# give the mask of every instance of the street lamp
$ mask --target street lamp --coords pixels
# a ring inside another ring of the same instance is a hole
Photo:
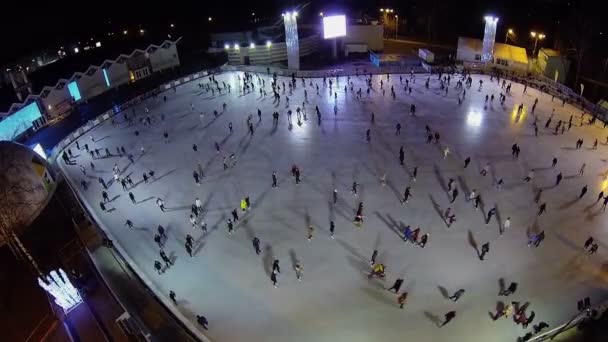
[[[396,26],[395,33],[395,38],[397,41],[398,37],[398,15],[395,15],[395,28]]]
[[[514,30],[512,29],[508,29],[505,37],[505,45],[507,42],[508,38],[510,35],[514,35]]]
[[[535,41],[532,56],[536,55],[535,54],[538,42],[538,40],[544,40],[546,36],[546,35],[542,33],[538,33],[534,31],[531,31],[530,34],[532,38],[534,38]]]

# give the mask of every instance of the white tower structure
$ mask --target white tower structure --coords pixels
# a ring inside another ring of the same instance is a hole
[[[299,53],[299,45],[297,25],[297,17],[298,13],[295,11],[291,12],[287,12],[282,14],[284,22],[285,32],[286,46],[288,61],[288,69],[298,70],[300,68]]]
[[[485,21],[485,28],[483,42],[481,60],[483,62],[489,62],[493,61],[493,56],[495,43],[495,39],[498,19],[497,17],[489,16],[484,17]]]

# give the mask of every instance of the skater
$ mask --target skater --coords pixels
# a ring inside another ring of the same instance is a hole
[[[376,250],[374,250],[371,257],[370,264],[372,266],[374,266],[376,262],[376,259],[378,255],[378,251]]]
[[[583,197],[586,193],[588,189],[586,184],[581,190],[581,192],[579,196],[579,200],[583,198]]]
[[[579,175],[583,175],[585,170],[586,165],[584,162],[581,166],[580,170],[579,171]]]
[[[444,160],[447,159],[448,155],[449,155],[450,151],[449,147],[445,147],[445,149],[443,151],[443,158]]]
[[[109,196],[108,195],[106,191],[102,191],[102,195],[103,201],[104,203],[109,202],[110,202]]]
[[[154,267],[160,276],[162,273],[162,265],[160,261],[156,260],[155,259],[154,266]]]
[[[469,158],[468,156],[464,161],[464,168],[465,170],[468,166],[471,160],[470,156]]]
[[[454,302],[457,302],[465,292],[465,290],[463,289],[458,289],[453,295],[448,298]]]
[[[394,290],[395,293],[398,293],[404,281],[403,279],[399,278],[397,279],[396,279],[394,283],[391,287],[387,289],[389,291]]]
[[[272,269],[272,273],[280,273],[280,267],[278,258],[273,260]]]
[[[401,129],[401,125],[402,124],[398,123],[396,125],[396,130],[395,135],[400,135]]]
[[[357,183],[355,182],[354,181],[351,188],[351,192],[356,198],[357,196]]]
[[[602,206],[602,211],[605,211],[608,204],[608,196],[605,196],[604,199]]]
[[[206,317],[199,315],[196,316],[197,320],[197,323],[203,327],[203,329],[208,330],[208,321]]]
[[[259,238],[255,237],[254,237],[252,241],[254,249],[257,255],[260,255],[261,250],[260,247],[260,242]]]
[[[275,272],[272,272],[271,275],[271,280],[273,283],[273,285],[276,289],[278,286],[277,276]]]
[[[406,292],[404,292],[397,298],[400,309],[403,309],[403,307],[406,302],[407,297],[408,293]]]
[[[234,222],[238,222],[239,220],[239,218],[238,213],[236,208],[234,209],[233,209],[231,213],[233,218]]]
[[[450,311],[444,315],[444,320],[440,325],[440,327],[442,327],[449,323],[449,322],[455,318],[456,314],[456,312],[454,311]]]
[[[277,182],[277,178],[276,171],[273,171],[272,176],[272,188],[276,188],[278,187]]]
[[[157,231],[159,235],[161,238],[166,240],[167,237],[165,232],[165,228],[161,225],[160,224],[157,228]]]
[[[542,214],[546,212],[546,203],[542,203],[539,207],[538,213],[537,216],[541,216]]]
[[[227,221],[228,234],[231,235],[232,235],[234,229],[234,225],[232,220],[229,218]]]
[[[552,168],[555,168],[556,165],[558,160],[555,156],[552,161]]]
[[[330,236],[332,239],[335,238],[335,234],[334,233],[335,229],[335,225],[333,220],[331,221],[330,222]]]
[[[456,188],[455,187],[452,191],[452,198],[450,202],[451,203],[453,203],[456,199],[458,195],[458,189]]]
[[[157,198],[156,203],[163,212],[165,211],[164,202],[161,198]]]
[[[517,289],[517,283],[513,282],[511,282],[507,289],[499,293],[499,296],[507,296],[514,293]]]
[[[303,267],[301,265],[299,261],[297,262],[296,262],[294,266],[294,270],[296,274],[297,280],[300,281],[302,280]]]
[[[176,306],[178,304],[176,298],[176,294],[175,292],[171,290],[169,293],[169,297],[173,302]]]
[[[489,242],[485,242],[481,247],[481,254],[480,252],[479,258],[480,260],[484,260],[485,255],[489,252]]]
[[[480,173],[482,176],[486,176],[488,172],[490,167],[490,163],[488,162],[486,162]]]
[[[584,249],[587,250],[588,250],[591,245],[593,244],[594,240],[594,238],[593,237],[589,237],[585,242],[584,245]]]
[[[405,147],[401,146],[399,151],[399,155],[400,165],[404,165],[404,148]]]
[[[190,257],[193,257],[192,250],[192,245],[190,243],[186,242],[185,244],[185,248],[187,252]]]
[[[503,225],[500,230],[499,233],[501,235],[507,230],[509,229],[511,224],[511,220],[510,217],[507,217],[503,224]]]
[[[488,211],[486,221],[486,225],[489,224],[489,223],[492,218],[495,214],[496,214],[497,210],[495,206]]]
[[[135,204],[138,202],[136,202],[134,194],[131,192],[128,193],[129,197],[134,205]]]
[[[453,178],[449,178],[447,186],[448,186],[448,191],[452,191],[452,186],[454,182],[454,179]]]
[[[527,173],[529,174],[524,178],[524,181],[528,183],[529,182],[533,179],[534,179],[535,174],[533,170],[531,170]]]
[[[426,233],[422,235],[419,242],[418,243],[419,247],[424,248],[428,241],[429,234],[427,233]]]
[[[404,191],[403,200],[401,202],[402,204],[407,203],[410,196],[411,196],[411,192],[410,187],[409,185]]]
[[[99,177],[98,180],[98,181],[102,186],[105,189],[103,190],[107,190],[107,186],[103,178]]]
[[[337,189],[334,189],[333,192],[333,203],[336,204],[338,199],[338,193]]]
[[[161,258],[165,263],[167,268],[173,265],[172,261],[170,259],[162,249],[159,252]]]
[[[561,171],[556,177],[556,181],[555,186],[559,185],[561,182],[563,177]]]
[[[310,242],[312,240],[314,231],[314,227],[311,225],[309,225],[307,232],[308,232],[307,239]]]

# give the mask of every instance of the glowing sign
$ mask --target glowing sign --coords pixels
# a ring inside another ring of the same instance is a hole
[[[77,84],[76,81],[71,81],[73,82],[68,83],[68,90],[74,101],[79,101],[81,98],[80,92]]]
[[[42,116],[39,108],[36,102],[34,102],[22,108],[18,111],[4,118],[0,122],[0,141],[3,140],[11,141],[27,130],[32,127],[32,122],[38,119]]]
[[[72,285],[64,271],[61,268],[57,271],[51,271],[48,276],[39,277],[38,280],[39,285],[55,298],[55,303],[61,307],[66,313],[73,308],[82,302],[82,299],[76,288]]]
[[[107,72],[106,68],[102,69],[102,71],[107,88],[108,87],[110,87],[110,83],[109,78]]]
[[[328,39],[333,38],[346,36],[346,19],[345,15],[336,15],[334,16],[329,16],[323,17],[324,39]]]

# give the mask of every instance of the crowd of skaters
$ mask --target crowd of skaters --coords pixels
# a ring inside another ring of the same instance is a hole
[[[108,192],[112,182],[120,184],[134,205],[138,203],[132,190],[138,185],[115,164],[112,170],[113,176],[109,183],[102,178],[97,179],[103,188],[100,206],[103,211],[110,212],[106,205],[112,201]],[[255,92],[256,83],[259,88],[260,96],[266,97],[266,79],[257,74],[245,73],[238,79],[240,95]],[[154,267],[160,276],[174,264],[164,250],[164,244],[167,238],[163,227],[159,225],[153,239],[158,244],[160,260],[154,260]],[[472,88],[472,76],[465,73],[461,75],[438,75],[441,89],[447,91],[452,77],[461,77],[454,88],[460,92],[457,103],[462,104],[468,88]],[[89,152],[93,159],[116,157],[125,157],[134,164],[134,156],[123,147],[116,147],[116,155],[112,154],[108,148],[90,148],[87,142],[82,148]],[[423,248],[427,245],[430,236],[418,226],[414,230],[408,225],[403,228],[403,240]],[[207,226],[203,219],[204,211],[200,198],[195,198],[188,219],[193,229],[200,229],[207,235]],[[457,157],[452,157],[450,146],[441,142],[441,135],[427,124],[425,130],[426,142],[440,145],[443,159],[448,161]],[[209,76],[208,83],[199,83],[199,88],[214,96],[216,92],[231,92],[231,86],[222,81],[222,87],[214,76]],[[374,249],[371,260],[371,268],[368,278],[385,278],[387,269],[385,263],[375,263],[379,252]],[[399,292],[404,279],[398,277],[388,290],[396,293],[396,304],[403,309],[409,293]],[[281,94],[286,95],[286,82],[279,84],[277,76],[273,75],[270,82],[275,103],[281,103]],[[368,96],[374,89],[374,82],[380,80],[380,89],[384,91],[384,78],[390,81],[390,75],[374,76],[364,75]],[[516,310],[516,322],[525,327],[535,318],[534,310],[526,317],[526,306],[521,306]],[[234,207],[226,221],[227,233],[232,236],[239,221],[239,211]],[[322,88],[328,88],[330,97],[337,98],[337,92],[333,92],[334,85],[338,89],[340,78],[323,77]],[[474,189],[464,197],[476,211],[480,209],[481,195]],[[546,236],[542,230],[529,234],[528,246],[538,247]],[[450,177],[447,190],[450,203],[455,203],[459,194],[458,187]],[[359,201],[353,220],[356,227],[363,227],[363,202]],[[442,216],[448,228],[456,221],[456,214],[451,207],[447,207]],[[274,259],[270,279],[273,287],[278,287],[279,259]],[[157,120],[146,107],[139,123],[145,126],[154,124]],[[223,156],[223,170],[236,166],[236,154],[228,153]],[[187,254],[192,258],[195,242],[191,234],[186,234],[184,246]],[[584,244],[584,250],[591,254],[597,253],[598,246],[593,237],[589,237]],[[355,92],[349,76],[344,87],[345,94],[350,90],[358,101],[362,99],[361,87]],[[295,185],[302,183],[301,170],[295,162],[290,170]],[[197,186],[206,175],[200,162],[192,174]],[[306,101],[296,108],[298,125],[306,120]],[[546,212],[547,203],[539,201],[543,190],[539,188],[535,201],[538,205],[538,217]],[[405,205],[414,198],[411,184],[405,187],[401,203]],[[485,242],[477,252],[478,258],[482,261],[490,251],[490,242]],[[68,148],[61,156],[66,164],[75,165],[76,158]],[[514,311],[511,303],[498,311],[496,317],[509,317]],[[511,89],[511,83],[507,86],[503,78],[502,87],[506,92],[498,94],[502,107]],[[240,200],[240,208],[244,215],[251,209],[249,195]],[[413,72],[405,81],[404,92],[411,95],[411,84],[416,83]],[[291,97],[299,84],[293,75],[288,83],[288,93]],[[293,268],[298,281],[302,281],[303,265],[298,260]],[[490,161],[479,161],[484,164],[478,172],[484,178],[490,171],[491,165]],[[510,229],[511,221],[508,217],[504,222],[499,222],[499,235]],[[456,311],[449,311],[439,325],[444,326],[456,317]],[[146,184],[155,179],[153,170],[142,174],[142,182]],[[538,99],[532,104],[533,126],[536,136],[538,136],[537,118],[534,113]],[[536,171],[531,168],[522,182],[529,183],[534,181]],[[489,224],[497,211],[497,207],[487,210],[485,224]],[[155,202],[163,213],[168,209],[163,199],[157,196]],[[134,110],[131,116],[125,115],[125,120],[131,128],[138,114]],[[521,149],[515,142],[512,147],[513,160],[518,160]],[[449,299],[455,302],[465,293],[465,289],[458,289]],[[246,125],[248,134],[253,136],[252,115],[248,115]],[[252,243],[256,254],[260,255],[260,239],[254,236]],[[603,200],[602,211],[606,208],[608,197],[600,192],[595,203]],[[307,241],[313,241],[315,228],[312,224],[307,229]],[[409,172],[411,181],[416,182],[418,167],[414,166]],[[279,188],[276,171],[272,171],[272,188]],[[358,183],[354,181],[351,188],[352,197],[358,197]],[[335,222],[330,221],[330,237],[335,240]],[[404,165],[405,153],[401,146],[398,159],[400,164]],[[371,128],[365,130],[365,141],[371,144]],[[273,127],[279,123],[279,113],[273,112]],[[83,164],[78,164],[81,174],[87,176],[87,167]],[[213,111],[216,119],[228,108],[224,102],[221,112]],[[555,129],[555,135],[562,127],[562,135],[565,123],[560,120]],[[467,168],[472,160],[468,155],[463,161],[463,169]],[[582,199],[588,190],[584,184],[577,199]],[[416,116],[416,104],[410,104],[410,116]],[[555,188],[559,185],[563,177],[561,172],[556,175]],[[332,196],[334,206],[338,201],[338,192],[334,188]],[[307,99],[306,80],[302,78],[301,86]],[[485,104],[493,102],[494,94],[486,95]],[[580,137],[576,142],[575,149],[580,149],[584,142]],[[593,118],[586,122],[581,114],[581,125],[595,123]],[[164,143],[170,143],[168,132],[163,130]],[[495,185],[499,191],[504,183],[500,177]],[[84,178],[81,182],[84,191],[88,191],[88,183]],[[395,134],[401,135],[401,123],[397,122]],[[551,169],[556,169],[557,157],[551,159]],[[217,153],[222,153],[220,145],[215,141],[214,146]],[[125,224],[132,229],[136,227],[128,218]],[[518,105],[518,116],[524,110],[524,103]],[[321,123],[321,112],[316,106],[317,120]],[[582,163],[578,175],[583,175],[586,164]],[[290,109],[289,96],[285,96],[285,106]],[[544,127],[550,130],[552,114]],[[290,127],[292,111],[288,109],[287,114]],[[386,185],[386,173],[381,178],[381,185]],[[257,109],[258,120],[262,121],[262,111]],[[229,132],[233,134],[233,123],[228,122]],[[483,80],[479,80],[479,91],[483,90]],[[175,303],[176,294],[171,290],[171,298]],[[567,126],[569,131],[572,125],[572,115]],[[89,168],[95,171],[95,165],[90,161]],[[391,94],[395,99],[396,93],[391,85]],[[425,83],[425,88],[429,88],[430,76]],[[193,143],[192,148],[196,153],[199,147]],[[314,87],[319,95],[319,84],[315,83]],[[375,122],[375,114],[371,113],[371,123]],[[591,149],[598,149],[596,139]],[[337,103],[334,107],[334,115],[338,114]],[[143,145],[140,150],[141,155],[146,154]],[[500,85],[500,78],[492,76],[492,82],[495,78]],[[313,87],[313,81],[309,80],[308,87]],[[95,144],[95,138],[91,136],[91,144]],[[195,106],[191,103],[191,110],[195,112]],[[513,289],[500,294],[513,293]],[[120,127],[113,119],[113,126]],[[82,149],[77,140],[76,147]],[[400,84],[404,83],[401,75]],[[160,121],[164,121],[163,113]],[[135,135],[140,135],[137,129]]]

